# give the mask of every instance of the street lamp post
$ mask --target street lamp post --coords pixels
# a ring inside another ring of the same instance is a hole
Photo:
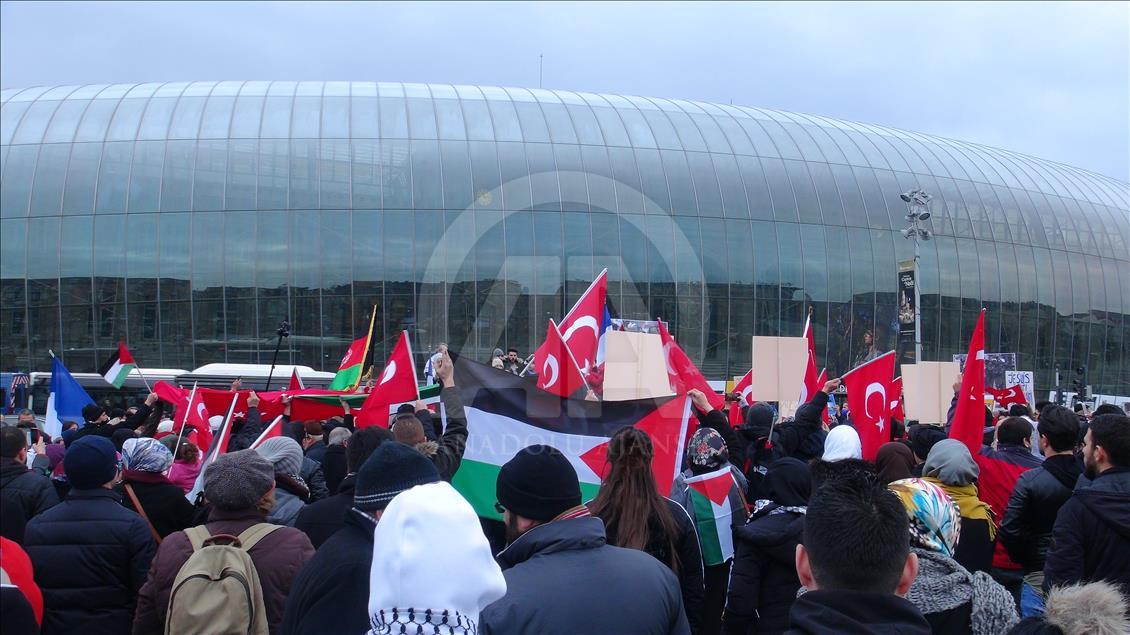
[[[933,197],[922,189],[916,188],[909,192],[901,194],[900,198],[907,204],[908,212],[905,217],[909,225],[901,232],[905,239],[914,241],[914,275],[915,279],[914,290],[915,350],[915,364],[922,361],[921,305],[920,294],[921,277],[920,272],[920,242],[932,240],[932,232],[920,225],[932,216],[928,208]]]

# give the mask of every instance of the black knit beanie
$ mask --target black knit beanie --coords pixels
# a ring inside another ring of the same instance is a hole
[[[539,521],[549,521],[571,508],[581,504],[581,493],[576,471],[565,456],[558,449],[545,445],[532,445],[519,451],[516,456],[502,466],[497,479],[496,490],[498,501],[504,508],[528,519]]]

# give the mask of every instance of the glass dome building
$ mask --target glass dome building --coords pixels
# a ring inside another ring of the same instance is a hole
[[[679,341],[711,380],[743,373],[750,364],[750,334],[799,335],[811,310],[819,356],[835,375],[847,370],[872,341],[878,351],[895,348],[897,262],[913,258],[900,193],[919,187],[933,195],[930,241],[920,244],[923,359],[946,360],[964,351],[980,307],[987,307],[986,350],[1017,353],[1017,369],[1035,371],[1038,389],[1051,388],[1054,368],[1086,367],[1095,392],[1130,395],[1130,185],[1081,169],[970,143],[815,116],[701,102],[535,89],[390,83],[221,81],[40,87],[2,90],[0,237],[0,368],[43,370],[53,348],[73,371],[92,371],[124,339],[143,366],[193,368],[212,361],[269,363],[281,319],[293,327],[279,360],[333,371],[351,338],[363,335],[375,305],[376,358],[382,360],[401,328],[410,330],[420,360],[439,341],[484,360],[495,346],[529,352],[543,339],[548,317],[560,317],[601,268],[609,268],[610,304],[624,317],[669,319]]]

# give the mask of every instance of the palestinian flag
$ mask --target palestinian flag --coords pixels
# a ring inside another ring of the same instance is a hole
[[[99,371],[107,383],[111,384],[116,388],[121,388],[124,384],[131,370],[136,368],[135,361],[123,342],[119,342],[118,349],[101,367]]]
[[[328,387],[329,390],[340,391],[350,391],[356,388],[360,381],[363,365],[369,345],[369,337],[367,336],[354,341],[344,355],[334,378]]]
[[[296,394],[292,403],[292,412],[302,412],[302,416],[292,415],[292,419],[325,419],[342,414],[341,398],[345,400],[352,411],[360,409],[369,393],[350,393],[348,394]],[[420,400],[432,411],[439,413],[441,387],[438,383],[419,387]],[[395,413],[397,408],[405,402],[399,402],[389,405],[390,414]]]
[[[552,445],[566,456],[577,472],[584,503],[594,497],[607,470],[606,459],[609,438],[620,428],[633,425],[645,431],[652,438],[655,454],[652,467],[661,495],[668,495],[673,481],[680,470],[688,421],[691,415],[690,400],[685,396],[617,402],[597,402],[565,398],[537,389],[532,379],[519,377],[454,355],[455,383],[463,400],[469,433],[464,457],[452,483],[482,517],[501,519],[495,509],[497,477],[501,467],[521,449],[534,444]]]
[[[686,479],[688,493],[692,506],[704,564],[708,566],[721,564],[734,557],[734,549],[732,533],[732,507],[728,496],[735,483],[728,465],[716,471]]]

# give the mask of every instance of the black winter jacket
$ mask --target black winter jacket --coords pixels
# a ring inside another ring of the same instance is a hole
[[[724,619],[724,634],[743,635],[747,633],[782,633],[788,628],[790,611],[800,585],[795,566],[796,545],[802,541],[805,515],[796,511],[788,511],[775,503],[758,512],[748,523],[734,532],[735,555]]]
[[[457,388],[444,388],[441,392],[441,399],[446,412],[447,422],[446,430],[438,440],[438,448],[435,454],[431,458],[443,480],[450,481],[458,469],[465,450],[468,433],[467,423],[463,404]]]
[[[309,500],[312,502],[322,500],[326,498],[331,494],[327,487],[325,476],[320,463],[308,457],[304,456],[302,466],[300,472],[300,476],[306,484],[309,490]]]
[[[822,426],[821,415],[828,402],[827,394],[818,390],[810,401],[798,408],[795,419],[792,423],[779,425],[774,432],[772,442],[775,458],[794,457],[804,462],[823,456],[824,442],[827,435]]]
[[[338,493],[341,485],[348,472],[346,452],[345,446],[339,445],[333,445],[328,447],[322,458],[321,463],[327,489],[331,495]]]
[[[507,594],[484,609],[479,619],[479,633],[486,635],[537,633],[541,635],[575,635],[581,633],[632,633],[636,635],[690,635],[677,579],[668,568],[643,552],[607,545],[603,522],[595,516],[560,520],[537,526],[523,534],[497,556],[507,583]]]
[[[139,500],[147,518],[162,538],[196,524],[197,509],[187,500],[182,489],[159,474],[126,470],[123,475],[124,483],[115,487],[115,491],[121,496],[124,506],[132,511],[137,511],[124,488],[124,484],[128,483]]]
[[[1101,580],[1124,585],[1130,583],[1130,468],[1110,468],[1089,482],[1081,480],[1070,499],[1061,507],[1053,529],[1052,544],[1046,555],[1044,589],[1079,582]]]
[[[879,634],[902,635],[931,635],[931,626],[917,608],[907,600],[896,595],[854,591],[816,591],[808,592],[797,598],[790,612],[790,628],[786,633],[793,635],[823,635],[833,633],[840,635],[868,635]]]
[[[124,429],[135,430],[145,424],[152,410],[152,406],[142,403],[135,414],[114,425],[104,424],[99,425],[87,423],[81,427],[72,439],[71,443],[80,438],[91,434],[111,438],[116,431]]]
[[[999,532],[999,539],[1007,550],[1011,559],[1021,565],[1025,573],[1043,570],[1047,551],[1051,543],[1052,531],[1058,512],[1071,495],[1082,469],[1078,460],[1072,455],[1055,455],[1046,459],[1041,467],[1028,470],[1020,475],[1010,497]]]
[[[89,490],[72,489],[66,500],[33,519],[27,526],[24,546],[33,563],[36,582],[42,591],[45,605],[43,633],[121,634],[130,631],[138,592],[145,580],[156,546],[145,522],[140,516],[122,506],[118,493],[100,488]]]
[[[3,501],[3,514],[0,518],[0,535],[22,544],[26,524],[35,516],[57,504],[59,500],[51,480],[14,459],[8,458],[0,458],[0,497]]]
[[[283,635],[304,634],[316,635],[330,631],[344,633],[365,633],[370,626],[368,608],[370,572],[373,548],[375,522],[355,510],[351,510],[338,531],[325,541],[296,577],[290,589],[280,630]]]
[[[299,512],[294,527],[306,533],[313,546],[318,549],[333,535],[344,526],[345,518],[352,506],[356,475],[351,475],[344,480],[338,493],[325,499],[304,506]]]

